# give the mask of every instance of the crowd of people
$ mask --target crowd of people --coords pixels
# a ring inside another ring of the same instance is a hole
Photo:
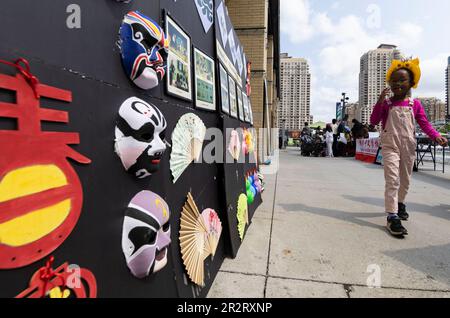
[[[322,129],[322,127],[312,128],[306,122],[302,131],[300,145],[303,156],[330,157],[350,157],[355,156],[356,148],[356,139],[369,138],[369,132],[376,131],[375,127],[366,125],[353,118],[351,125],[348,120],[348,114],[340,121],[334,119]]]

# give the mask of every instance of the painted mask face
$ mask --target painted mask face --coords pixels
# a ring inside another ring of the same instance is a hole
[[[168,205],[161,197],[154,193],[149,191],[142,191],[135,196],[130,202],[126,212],[123,225],[122,240],[122,246],[127,264],[132,274],[138,278],[143,278],[162,269],[167,263],[167,259],[168,247],[171,242],[170,234],[170,222],[169,224],[170,213]]]
[[[119,116],[115,132],[115,150],[121,160],[123,165],[128,172],[139,178],[144,178],[149,176],[158,170],[160,161],[166,149],[165,133],[167,127],[167,123],[163,115],[158,108],[136,97],[131,97],[122,104],[119,110]]]
[[[161,27],[154,21],[148,17],[136,11],[131,11],[125,16],[120,29],[119,36],[120,34],[119,46],[121,51],[122,63],[127,74],[134,83],[139,87],[147,90],[158,86],[160,80],[164,77],[168,51],[169,41],[166,37]]]

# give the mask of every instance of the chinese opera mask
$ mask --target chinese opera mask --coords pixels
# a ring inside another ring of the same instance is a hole
[[[165,64],[167,60],[169,41],[161,27],[153,20],[137,11],[131,11],[125,16],[120,29],[119,35],[120,39],[118,43],[120,48],[123,66],[130,79],[139,87],[146,90],[156,87],[163,78],[165,74]]]
[[[120,158],[125,169],[130,173],[141,179],[149,176],[157,171],[162,157],[166,149],[165,135],[167,123],[163,115],[159,109],[152,105],[136,97],[131,97],[122,104],[119,110],[119,116],[115,130],[115,150]]]
[[[135,196],[128,205],[123,225],[122,240],[122,246],[128,267],[133,275],[138,278],[144,278],[149,275],[162,269],[167,263],[167,259],[168,247],[171,242],[170,233],[170,222],[169,224],[170,213],[168,205],[161,197],[154,193],[149,191],[142,191]]]

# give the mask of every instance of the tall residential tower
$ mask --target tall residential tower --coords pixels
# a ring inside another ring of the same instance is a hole
[[[446,105],[447,109],[446,110],[447,122],[450,122],[450,57],[448,57],[448,63],[446,71]]]
[[[305,122],[312,124],[313,119],[310,113],[310,95],[311,75],[310,75],[308,62],[302,58],[290,58],[286,52],[281,55],[281,66],[280,71],[281,87],[280,106],[278,122],[279,128],[290,130],[302,130]]]
[[[365,124],[369,122],[373,107],[376,103],[383,89],[387,86],[386,79],[386,75],[388,70],[391,65],[393,59],[401,59],[401,54],[395,45],[381,44],[377,49],[369,51],[362,56],[360,60],[359,91],[359,105],[356,114],[356,118],[361,122]]]

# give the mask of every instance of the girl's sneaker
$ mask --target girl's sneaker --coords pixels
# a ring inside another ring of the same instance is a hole
[[[394,236],[401,236],[408,235],[408,231],[402,225],[401,220],[397,217],[395,218],[388,218],[387,221],[387,228],[390,233]]]
[[[406,210],[406,205],[402,203],[398,203],[398,217],[403,221],[408,221],[409,217],[409,215]]]

